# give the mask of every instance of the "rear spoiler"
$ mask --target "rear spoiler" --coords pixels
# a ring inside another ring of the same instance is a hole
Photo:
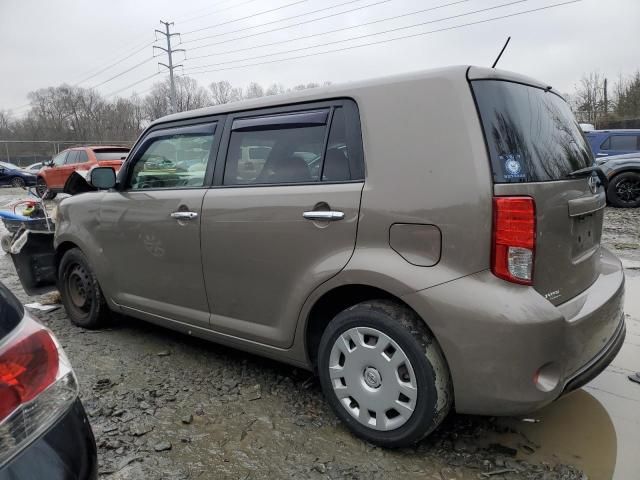
[[[568,177],[572,177],[576,178],[581,177],[586,177],[590,176],[594,173],[597,175],[600,182],[599,186],[603,186],[607,190],[609,181],[606,175],[599,166],[593,166],[577,170],[568,174]]]

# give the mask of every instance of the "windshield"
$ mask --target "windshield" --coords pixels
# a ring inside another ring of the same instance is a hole
[[[488,80],[478,80],[471,83],[478,107],[491,160],[494,182],[499,183],[528,182],[540,182],[564,179],[572,172],[593,165],[593,156],[584,135],[566,102],[553,92],[530,86],[506,81]]]

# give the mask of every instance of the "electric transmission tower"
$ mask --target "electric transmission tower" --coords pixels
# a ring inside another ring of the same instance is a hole
[[[173,54],[177,52],[185,52],[185,49],[173,49],[171,43],[171,37],[181,35],[178,33],[170,33],[170,27],[173,26],[173,22],[166,22],[161,20],[160,23],[165,26],[165,31],[163,31],[156,29],[155,32],[166,37],[167,48],[156,46],[152,47],[155,49],[159,49],[165,52],[168,57],[168,64],[158,62],[159,65],[167,68],[169,72],[170,82],[170,100],[172,113],[177,113],[177,104],[175,83],[174,76],[174,69],[184,66],[182,64],[174,65],[173,58]]]

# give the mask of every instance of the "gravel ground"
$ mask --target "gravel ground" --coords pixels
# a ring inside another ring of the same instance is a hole
[[[325,404],[317,381],[308,372],[179,334],[126,317],[117,317],[109,329],[98,331],[88,331],[72,326],[62,309],[50,313],[34,315],[55,332],[63,345],[79,378],[81,393],[98,444],[100,478],[111,479],[260,479],[264,478],[433,479],[580,479],[584,475],[572,466],[528,463],[516,459],[517,450],[488,442],[501,427],[491,418],[451,415],[433,435],[412,449],[385,450],[356,439],[340,423]],[[604,242],[633,261],[637,261],[640,211],[608,210]],[[0,278],[25,302],[33,300],[22,291],[9,257],[0,253]],[[0,193],[0,205],[11,196],[19,192],[4,188]],[[520,445],[527,451],[538,448],[524,437]]]

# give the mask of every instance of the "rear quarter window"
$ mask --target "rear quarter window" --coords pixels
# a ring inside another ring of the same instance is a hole
[[[120,160],[124,158],[128,155],[128,150],[99,150],[97,151],[93,151],[98,161],[116,160]]]
[[[491,80],[477,80],[471,82],[481,120],[490,158],[494,183],[540,182],[566,179],[569,173],[593,165],[593,157],[588,143],[584,135],[566,102],[553,92],[539,88],[507,81]]]

